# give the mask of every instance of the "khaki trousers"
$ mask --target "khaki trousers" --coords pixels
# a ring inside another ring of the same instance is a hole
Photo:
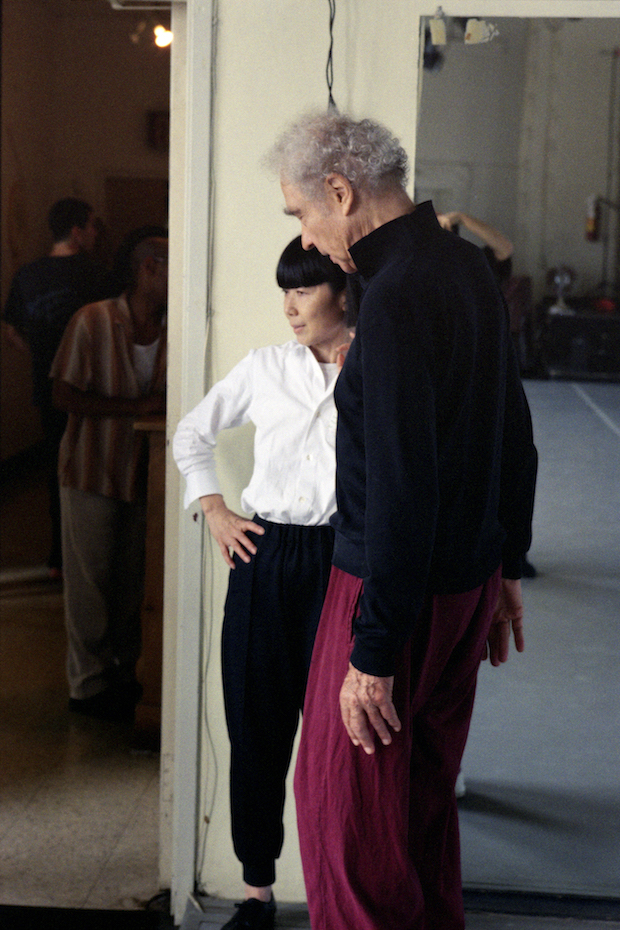
[[[63,486],[61,490],[61,504],[65,617],[68,641],[67,672],[71,697],[79,699],[89,698],[102,691],[114,680],[131,681],[135,674],[135,665],[140,653],[140,611],[143,597],[146,506],[143,502],[129,503]]]

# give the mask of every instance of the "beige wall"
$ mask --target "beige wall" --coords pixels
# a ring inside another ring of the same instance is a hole
[[[250,348],[291,338],[282,313],[282,299],[275,282],[275,266],[281,250],[299,231],[297,222],[283,215],[283,203],[278,181],[263,170],[260,160],[285,124],[306,108],[326,108],[328,97],[325,68],[328,46],[328,7],[324,0],[280,0],[266,5],[262,0],[220,0],[218,14],[213,158],[214,162],[214,236],[210,330],[204,353],[208,385],[225,374]],[[410,0],[392,0],[388,19],[383,0],[339,0],[335,26],[333,94],[340,109],[381,119],[396,132],[411,152],[414,138],[414,106],[417,78],[414,51],[419,38]],[[201,803],[197,818],[199,858],[198,871],[204,889],[213,895],[235,897],[241,888],[240,867],[232,851],[228,802],[228,741],[225,728],[219,662],[221,620],[228,572],[207,538],[202,603],[204,682],[200,783]],[[224,493],[230,506],[239,509],[239,497],[251,469],[251,431],[222,436],[219,461]],[[304,892],[297,845],[293,798],[289,789],[284,852],[278,866],[278,897],[282,900],[303,900]],[[196,506],[182,517],[191,532]],[[194,370],[195,380],[202,378],[201,369]],[[398,36],[394,34],[393,22],[399,22]],[[169,597],[175,581],[169,577]]]
[[[2,153],[1,298],[4,305],[12,276],[19,266],[47,252],[51,244],[46,219],[49,206],[64,195],[86,198],[105,221],[105,179],[109,177],[168,177],[168,155],[148,148],[145,129],[147,111],[168,108],[170,55],[145,39],[136,46],[128,38],[147,14],[112,10],[106,0],[4,0],[2,12]],[[30,406],[29,360],[8,347],[2,334],[1,460],[31,446],[39,437],[37,416]]]

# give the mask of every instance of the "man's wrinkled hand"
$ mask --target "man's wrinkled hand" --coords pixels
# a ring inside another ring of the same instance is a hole
[[[392,701],[393,677],[383,678],[362,673],[350,664],[340,694],[340,704],[343,723],[354,746],[361,746],[368,755],[375,752],[374,729],[384,745],[390,745],[392,738],[388,725],[396,732],[400,731],[401,724]]]

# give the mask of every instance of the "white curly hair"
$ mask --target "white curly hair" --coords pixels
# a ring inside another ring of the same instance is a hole
[[[404,189],[409,175],[408,158],[398,139],[380,123],[369,119],[355,120],[344,114],[331,111],[304,115],[287,128],[280,136],[264,160],[266,166],[278,174],[283,181],[296,187],[311,198],[322,195],[324,178],[336,172],[347,178],[354,189],[376,193],[382,189],[397,187]]]

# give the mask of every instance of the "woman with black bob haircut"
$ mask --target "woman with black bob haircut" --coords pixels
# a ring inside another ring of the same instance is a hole
[[[304,251],[299,236],[283,250],[275,276],[284,296],[284,313],[295,337],[285,343],[252,350],[179,424],[172,444],[176,462],[186,481],[185,506],[199,499],[212,535],[231,571],[224,615],[222,654],[225,707],[231,747],[231,811],[234,848],[243,868],[245,899],[222,930],[272,930],[276,907],[272,891],[276,861],[282,848],[285,781],[303,700],[312,649],[331,566],[333,531],[328,521],[335,510],[335,454],[336,410],[332,394],[338,373],[338,357],[350,340],[345,315],[346,273],[316,250]],[[244,516],[228,509],[220,490],[213,458],[219,431],[252,422],[255,426],[253,474],[240,499]]]

